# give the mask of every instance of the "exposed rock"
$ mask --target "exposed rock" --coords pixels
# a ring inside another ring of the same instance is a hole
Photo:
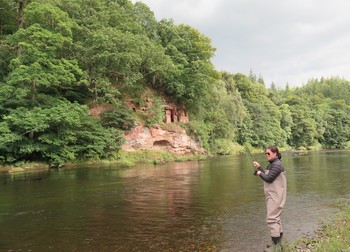
[[[175,123],[189,123],[189,117],[184,104],[177,105],[169,100],[164,95],[162,107],[164,110],[164,117],[163,121],[166,125],[167,130],[160,127],[146,128],[148,127],[141,126],[142,122],[138,122],[139,124],[127,132],[123,132],[126,142],[122,147],[125,151],[148,150],[163,150],[168,151],[176,155],[183,155],[193,153],[206,153],[199,143],[187,135],[186,131]],[[126,107],[131,111],[138,112],[143,110],[145,117],[152,117],[151,108],[155,105],[151,98],[155,92],[148,88],[139,98],[134,100],[130,98],[124,100]],[[109,104],[102,104],[93,106],[89,110],[89,114],[96,118],[100,118],[101,114],[109,110],[113,110],[113,105]]]
[[[188,114],[186,110],[184,105],[182,105],[179,107],[172,103],[169,104],[171,105],[165,105],[164,107],[165,113],[165,117],[164,122],[168,124],[171,123],[175,122],[188,123],[189,121]]]
[[[90,115],[95,118],[99,118],[101,114],[105,112],[106,111],[113,109],[113,105],[109,104],[106,104],[102,105],[96,105],[90,108],[89,109],[89,115]]]
[[[176,123],[176,122],[187,123],[189,122],[189,117],[184,103],[180,104],[176,104],[169,99],[169,98],[164,95],[157,94],[153,89],[147,88],[145,92],[137,99],[125,99],[125,104],[128,109],[136,112],[139,111],[150,112],[150,107],[151,109],[155,105],[152,99],[153,96],[158,96],[162,98],[163,103],[162,107],[164,110],[164,117],[163,122],[167,124]],[[153,115],[148,114],[149,117]]]
[[[185,130],[178,126],[174,126],[169,130],[165,130],[159,127],[149,128],[140,125],[135,127],[129,132],[125,136],[126,144],[123,145],[123,149],[127,151],[133,151],[146,149],[153,150],[165,150],[170,152],[176,155],[182,155],[192,153],[201,153],[203,154],[207,152],[193,139],[187,135]]]

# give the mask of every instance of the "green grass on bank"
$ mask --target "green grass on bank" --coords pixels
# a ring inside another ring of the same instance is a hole
[[[112,164],[122,168],[132,167],[138,163],[146,163],[161,164],[169,162],[176,162],[205,159],[211,156],[198,153],[192,153],[185,155],[175,155],[168,151],[160,150],[159,151],[153,150],[142,150],[130,152],[124,151],[122,150],[117,153],[113,159],[107,160],[94,159],[88,160],[78,160],[65,164],[62,168],[73,168],[77,166],[88,165],[110,165]],[[27,163],[23,163],[16,165],[0,166],[0,172],[18,173],[25,172],[29,172],[39,170],[50,169],[49,164],[39,163],[33,163],[29,162]]]
[[[315,238],[305,238],[286,245],[285,244],[283,252],[295,251],[304,252],[308,251],[323,252],[350,252],[350,202],[338,202],[337,206],[340,210],[340,211],[334,220],[330,223],[324,224],[322,228],[317,232]]]

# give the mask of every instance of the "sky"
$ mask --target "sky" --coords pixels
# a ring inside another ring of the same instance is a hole
[[[218,71],[226,71],[232,73],[242,73],[248,76],[251,71],[257,76],[261,75],[267,87],[273,83],[277,86],[283,88],[288,84],[290,87],[301,86],[311,79],[338,77],[350,80],[350,1],[345,0],[211,0],[134,0],[132,2],[140,1],[146,4],[154,13],[157,20],[166,19],[173,19],[175,24],[186,24],[194,28],[211,39],[213,45],[216,49],[215,55],[211,60]]]

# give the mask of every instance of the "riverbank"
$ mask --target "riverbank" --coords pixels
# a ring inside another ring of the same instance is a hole
[[[204,153],[195,152],[184,155],[175,155],[168,151],[162,150],[153,150],[143,149],[145,150],[129,151],[119,150],[112,159],[99,160],[101,159],[79,160],[64,164],[61,168],[73,168],[77,166],[81,166],[85,164],[90,165],[114,165],[123,168],[133,167],[138,163],[144,163],[163,164],[169,162],[179,162],[195,160],[202,160],[211,158],[214,156],[210,153],[202,154]],[[47,163],[29,162],[27,163],[21,163],[13,165],[0,166],[0,172],[18,173],[19,172],[28,172],[48,169],[53,168]],[[222,155],[243,155],[247,153],[246,147],[237,144],[231,145],[231,147],[229,152]],[[261,149],[252,147],[248,144],[249,151],[254,154],[262,153]],[[281,148],[280,151],[293,151],[291,148]],[[307,150],[295,150],[298,152],[307,152]]]
[[[93,159],[87,160],[77,160],[77,161],[68,163],[59,168],[68,168],[70,169],[78,166],[80,167],[83,165],[112,165],[117,166],[123,168],[133,167],[138,163],[146,163],[161,164],[169,162],[179,162],[195,160],[200,160],[207,159],[211,157],[209,154],[203,155],[205,154],[195,153],[189,154],[176,156],[169,152],[166,151],[142,150],[131,152],[121,151],[117,153],[114,159],[104,160],[97,160]],[[47,170],[51,168],[48,163],[32,163],[27,163],[14,165],[0,166],[0,172],[16,173],[27,172],[33,172],[41,170]],[[239,152],[235,153],[239,155]]]
[[[346,202],[342,201],[337,203],[337,207],[338,207],[340,211],[335,218],[333,222],[324,224],[320,230],[315,231],[315,236],[311,238],[304,238],[284,245],[284,252],[298,252],[325,251],[329,252],[344,251],[350,251],[350,202]]]

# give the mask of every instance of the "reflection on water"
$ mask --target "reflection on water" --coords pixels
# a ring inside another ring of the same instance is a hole
[[[221,157],[204,161],[196,161],[158,165],[142,165],[126,170],[113,167],[84,167],[72,170],[61,170],[31,174],[0,175],[0,251],[193,251],[260,251],[269,241],[269,234],[265,224],[265,205],[262,180],[252,175],[252,167],[245,156],[238,157]],[[312,233],[322,222],[334,216],[334,202],[338,199],[349,198],[350,189],[347,165],[350,161],[349,152],[343,151],[309,153],[301,155],[297,153],[284,153],[282,160],[287,171],[288,185],[288,195],[286,207],[282,219],[287,240],[293,240]],[[255,155],[255,159],[262,164],[267,162],[262,155]]]

